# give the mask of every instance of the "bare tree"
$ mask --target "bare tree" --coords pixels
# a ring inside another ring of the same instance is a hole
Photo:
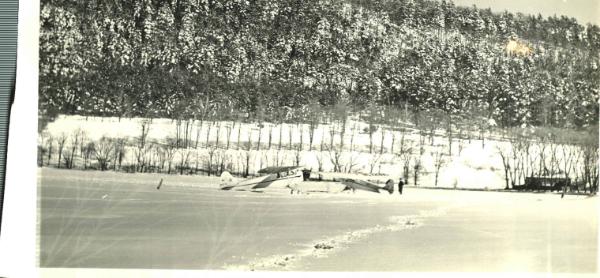
[[[216,132],[216,139],[215,144],[216,148],[218,148],[220,147],[219,144],[221,132],[222,123],[220,121],[216,123],[217,127]]]
[[[514,142],[513,149],[516,153],[516,158],[518,159],[514,164],[516,173],[519,173],[515,177],[515,183],[520,183],[521,180],[534,173],[534,168],[535,162],[539,157],[539,155],[534,155],[532,152],[532,141],[526,136],[519,135],[512,141]]]
[[[560,165],[562,161],[562,157],[559,157],[558,149],[559,145],[556,143],[554,139],[552,139],[550,147],[550,168],[549,170],[550,178],[554,178],[555,176],[559,171]]]
[[[126,152],[127,139],[123,138],[115,138],[117,139],[113,139],[114,145],[114,159],[115,163],[113,163],[113,168],[114,170],[121,169],[122,163],[125,158]]]
[[[225,170],[226,169],[231,169],[232,165],[230,161],[230,157],[225,151],[219,150],[216,155],[217,164],[216,165],[216,175],[221,175]]]
[[[520,184],[521,178],[524,172],[522,170],[522,166],[524,159],[524,153],[526,153],[525,149],[527,148],[527,144],[526,144],[524,139],[515,137],[511,141],[511,148],[512,148],[509,165],[510,165],[509,174],[511,182],[511,186],[513,187],[516,185]]]
[[[182,142],[181,133],[182,119],[179,119],[179,118],[175,120],[176,124],[176,135],[175,140],[176,138],[176,143],[177,147],[180,147],[180,143]],[[144,122],[141,123],[142,129],[142,137],[143,135],[145,130],[145,126]]]
[[[354,167],[358,165],[357,161],[357,157],[351,152],[350,152],[346,163],[344,167],[344,172],[348,173],[352,173]]]
[[[381,134],[380,149],[379,154],[382,155],[384,151],[384,143],[386,131],[387,130],[382,127],[380,130],[381,130]]]
[[[68,136],[64,133],[63,133],[55,140],[57,141],[58,149],[58,163],[57,167],[60,168],[61,164],[61,158],[62,160],[65,145],[68,138]]]
[[[402,175],[404,178],[405,183],[408,183],[410,175],[410,166],[412,157],[412,153],[413,149],[410,143],[409,143],[405,145],[405,143],[401,143],[400,149],[398,153],[395,154],[400,160],[402,164]]]
[[[511,150],[510,148],[504,147],[504,148],[499,145],[496,146],[498,154],[501,156],[504,170],[505,182],[505,189],[509,189],[510,188],[509,184],[511,167],[511,162],[510,158],[512,157]]]
[[[302,156],[302,146],[300,143],[295,150],[294,153],[295,162],[295,166],[300,166],[300,164]]]
[[[199,120],[196,131],[196,137],[195,148],[198,149],[200,140],[200,136],[204,122],[209,115],[209,111],[213,109],[214,104],[210,103],[210,98],[208,93],[204,99],[199,99],[202,95],[198,93],[198,98],[194,99],[193,105],[195,109],[193,109],[194,113],[194,118]]]
[[[70,149],[68,149],[64,157],[65,163],[66,168],[71,169],[73,168],[73,163],[76,156],[77,149],[78,149],[83,131],[82,130],[78,128],[71,134],[70,141]]]
[[[110,162],[113,157],[114,145],[111,139],[106,137],[102,137],[97,143],[95,147],[95,157],[99,164],[101,172],[107,170]]]
[[[50,162],[52,158],[53,149],[54,143],[54,139],[52,135],[49,135],[46,141],[47,157],[46,161],[48,166],[50,165]]]
[[[434,158],[435,176],[435,181],[434,185],[437,186],[438,184],[438,180],[440,169],[445,165],[446,161],[444,157],[444,152],[439,148],[433,152],[432,153],[432,157]]]
[[[303,150],[304,140],[304,126],[302,123],[298,123],[296,124],[297,128],[297,133],[299,133],[300,139],[300,141],[297,147],[298,152]]]
[[[227,138],[226,149],[227,151],[230,147],[231,137],[232,132],[235,128],[236,124],[236,121],[232,121],[231,125],[227,125],[226,129],[227,131]]]
[[[280,150],[276,150],[278,151],[275,151],[275,155],[274,159],[275,163],[275,166],[280,167],[278,166],[282,166],[285,160],[285,152]]]
[[[315,156],[316,156],[317,161],[318,165],[318,172],[322,172],[323,170],[323,157],[322,152],[317,152]]]
[[[196,131],[195,148],[198,149],[200,140],[200,136],[202,129],[203,123],[203,119],[201,118],[198,122],[196,126]]]
[[[242,153],[242,159],[241,159],[243,162],[243,174],[246,179],[249,175],[249,172],[251,156],[251,152],[250,151],[246,151]]]
[[[189,120],[186,120],[185,134],[185,148],[189,148],[191,146],[192,140],[192,133],[195,120],[191,119],[187,119]]]
[[[167,143],[161,146],[164,154],[165,161],[167,164],[167,174],[171,173],[172,164],[175,156],[177,152],[176,143],[176,141],[171,139],[167,138]]]
[[[386,114],[384,118],[389,126],[389,130],[391,133],[392,138],[390,146],[390,153],[394,154],[397,137],[397,133],[399,132],[403,135],[400,127],[403,113],[397,107],[391,106],[386,107]]]
[[[261,123],[259,123],[256,129],[252,129],[258,133],[258,139],[256,149],[256,151],[260,151],[261,143],[261,134],[262,128],[265,126]]]
[[[186,148],[185,149],[181,149],[180,153],[179,170],[180,175],[184,175],[183,174],[186,169],[189,169],[189,161],[190,153],[191,155],[190,149]]]
[[[208,154],[206,167],[208,172],[208,176],[211,176],[213,172],[213,160],[215,159],[215,155],[217,150],[217,148],[213,147],[207,148]]]
[[[307,111],[309,122],[309,151],[313,151],[313,146],[315,131],[318,127],[320,122],[320,117],[321,109],[320,105],[316,102],[312,102],[308,107],[308,113]]]
[[[341,151],[337,148],[335,146],[331,146],[327,145],[326,147],[328,151],[328,155],[330,160],[334,167],[334,172],[342,172],[342,168],[344,164],[343,160],[342,159],[342,151]]]
[[[47,138],[49,134],[46,132],[40,132],[38,138],[38,150],[37,154],[38,160],[38,166],[40,166],[40,167],[44,165],[44,155],[45,157],[47,151],[46,144],[46,138]]]
[[[452,157],[452,149],[454,133],[454,116],[450,113],[446,113],[445,117],[446,119],[446,135],[448,139],[448,155]],[[436,181],[436,185],[437,187],[437,183]]]
[[[137,164],[136,165],[137,171],[142,172],[144,171],[147,163],[147,154],[150,150],[147,143],[147,139],[150,129],[151,121],[147,120],[142,120],[140,123],[140,135],[136,139],[136,146],[135,155]],[[181,139],[177,133],[175,141],[177,147],[179,146]],[[181,121],[178,121],[178,125],[177,129],[179,134],[179,128],[181,124]],[[117,149],[120,153],[121,148]]]
[[[214,125],[214,121],[210,122],[207,122],[208,127],[206,137],[206,143],[205,147],[208,148],[210,144],[209,144],[211,129],[212,131],[212,126]]]
[[[373,175],[373,171],[377,165],[378,165],[380,160],[382,157],[382,155],[380,154],[373,154],[369,160],[369,170],[370,168],[369,174]]]
[[[238,150],[242,147],[241,144],[241,136],[242,132],[241,127],[242,127],[242,123],[240,122],[238,125],[237,143],[237,145],[236,149]]]
[[[410,153],[403,153],[401,156],[403,171],[403,176],[405,183],[408,183],[410,176],[410,167],[411,157]]]
[[[583,177],[584,182],[589,186],[588,188],[590,193],[594,194],[598,191],[599,173],[598,159],[599,155],[598,130],[598,127],[596,126],[587,131],[588,132],[581,141],[580,146],[582,154],[582,162],[580,167]]]
[[[350,145],[350,152],[353,152],[354,150],[354,141],[356,134],[357,130],[359,129],[357,124],[356,123],[351,127],[350,132],[351,130]]]
[[[378,130],[378,124],[380,120],[380,112],[378,107],[374,105],[371,105],[366,116],[366,120],[368,124],[368,129],[367,127],[366,133],[368,133],[369,137],[369,153],[373,153],[373,137],[374,133]]]
[[[562,164],[562,172],[564,172],[565,176],[565,178],[571,178],[572,168],[573,170],[573,165],[577,156],[577,153],[574,147],[570,145],[565,144],[561,144]]]
[[[346,130],[348,119],[349,113],[347,112],[351,109],[350,108],[347,103],[342,101],[335,104],[333,108],[334,117],[334,121],[338,123],[340,139],[339,144],[340,151],[344,151]]]
[[[425,142],[425,136],[429,134],[429,143],[432,147],[434,144],[435,133],[440,124],[440,118],[441,112],[436,109],[431,109],[423,113],[423,111],[415,115],[418,119],[418,127],[422,133],[422,146]]]
[[[79,143],[77,147],[79,149],[79,153],[82,159],[83,159],[85,146],[87,145],[88,141],[88,134],[85,130],[81,130],[80,133]]]
[[[320,148],[320,152],[323,152],[325,149],[325,133],[326,135],[325,130],[325,125],[321,125],[321,133]]]
[[[422,171],[422,158],[420,155],[413,157],[413,168],[414,170],[413,175],[414,185],[417,186],[418,184],[418,180],[419,176]]]
[[[332,146],[335,144],[335,136],[337,132],[336,129],[337,122],[335,120],[331,119],[329,125],[328,124],[329,138],[329,145]]]
[[[267,149],[271,149],[272,144],[273,132],[274,125],[269,123],[268,126],[268,144]]]
[[[81,150],[82,155],[83,159],[83,167],[85,171],[88,167],[88,164],[92,157],[92,156],[95,152],[95,144],[92,142],[87,142],[89,143],[85,144]]]

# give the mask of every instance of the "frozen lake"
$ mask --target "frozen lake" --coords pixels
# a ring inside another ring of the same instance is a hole
[[[555,272],[584,273],[597,272],[597,256],[598,198],[567,195],[563,200],[556,194],[511,193],[474,191],[430,190],[407,187],[403,196],[362,192],[356,193],[289,195],[288,191],[259,193],[218,190],[218,178],[204,177],[66,170],[40,168],[40,267],[192,269],[340,271],[497,271]],[[164,182],[160,191],[155,188],[162,177]]]

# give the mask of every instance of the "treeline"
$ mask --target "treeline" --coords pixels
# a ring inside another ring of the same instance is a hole
[[[590,24],[582,25],[574,18],[562,15],[556,15],[546,18],[539,14],[535,15],[505,12],[495,13],[488,9],[480,9],[476,7],[465,7],[457,6],[450,0],[433,1],[427,0],[350,0],[349,2],[356,4],[371,10],[387,11],[392,21],[397,24],[419,28],[427,27],[447,31],[454,31],[469,35],[476,39],[480,37],[494,37],[502,39],[512,35],[543,45],[579,46],[579,47],[598,50],[600,46],[600,28],[596,25]]]
[[[244,176],[253,175],[260,169],[268,166],[301,165],[320,171],[326,171],[353,173],[368,163],[370,169],[369,174],[380,173],[381,169],[374,171],[385,161],[384,156],[401,158],[408,161],[412,160],[413,151],[423,156],[426,139],[421,140],[421,152],[416,149],[408,131],[395,131],[381,126],[373,127],[368,135],[370,139],[369,143],[359,139],[367,131],[360,128],[356,122],[339,125],[339,123],[315,126],[298,124],[290,125],[276,125],[268,123],[258,126],[236,122],[188,122],[174,121],[172,126],[175,130],[170,137],[156,138],[149,137],[150,130],[157,127],[149,120],[141,120],[137,124],[136,136],[120,136],[112,137],[104,134],[101,138],[91,138],[86,130],[80,128],[67,132],[51,132],[47,130],[39,133],[38,150],[38,166],[50,166],[69,169],[96,170],[109,170],[146,173],[153,172],[171,174],[219,174],[225,170]],[[380,133],[381,140],[373,141],[374,132]],[[317,139],[314,133],[319,133]]]
[[[450,1],[354,1],[239,0],[235,1],[185,0],[100,1],[46,0],[41,3],[40,58],[40,114],[46,118],[61,114],[182,119],[187,120],[222,120],[242,117],[244,121],[259,121],[309,122],[312,115],[310,107],[343,107],[356,113],[366,111],[373,107],[406,107],[417,115],[440,111],[452,118],[467,118],[465,111],[477,111],[481,117],[494,120],[501,126],[536,125],[574,128],[598,124],[598,102],[600,29],[594,25],[583,26],[568,18],[529,16],[454,6]]]
[[[509,146],[495,146],[502,161],[506,189],[523,185],[528,177],[565,178],[569,180],[564,186],[569,186],[571,190],[581,190],[593,193],[597,192],[599,179],[598,158],[600,154],[598,150],[598,127],[591,127],[586,134],[553,128],[546,128],[533,130],[513,128],[503,130],[508,141]]]
[[[507,189],[523,184],[527,177],[567,178],[571,180],[571,190],[597,191],[598,181],[598,127],[583,131],[577,131],[555,128],[506,128],[498,129],[487,126],[488,134],[494,134],[493,142],[486,148],[485,137],[477,137],[465,130],[459,131],[453,136],[425,122],[416,130],[385,125],[361,125],[353,121],[332,123],[328,125],[275,125],[267,122],[262,126],[233,122],[195,123],[173,122],[171,136],[163,138],[149,137],[150,130],[157,128],[164,131],[164,123],[158,124],[148,120],[140,120],[134,134],[126,136],[91,138],[86,130],[78,129],[63,133],[46,131],[40,133],[38,144],[38,165],[70,169],[123,171],[133,173],[196,174],[218,175],[225,170],[244,177],[255,174],[259,169],[270,166],[303,166],[317,171],[392,175],[401,176],[412,185],[419,185],[424,176],[431,175],[435,178],[432,185],[438,186],[439,176],[443,169],[459,157],[464,148],[481,140],[481,157],[491,152],[498,161],[490,166],[467,166],[477,170],[503,172]],[[442,180],[442,186],[458,186],[462,182]],[[492,183],[479,185],[483,187],[501,185]],[[372,140],[375,133],[378,140]]]

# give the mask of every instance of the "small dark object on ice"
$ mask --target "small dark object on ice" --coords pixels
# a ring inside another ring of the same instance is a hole
[[[314,246],[315,249],[325,249],[325,250],[329,249],[333,249],[334,247],[328,244],[324,243],[319,243]]]
[[[411,221],[412,220],[407,220],[405,224],[406,225],[416,225],[416,223]]]
[[[162,177],[157,187],[157,190],[161,190],[159,189],[161,188],[163,181]]]

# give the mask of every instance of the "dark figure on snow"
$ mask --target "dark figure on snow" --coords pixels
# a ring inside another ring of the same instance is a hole
[[[401,178],[399,181],[398,187],[398,191],[401,196],[402,194],[404,183],[403,179]]]

